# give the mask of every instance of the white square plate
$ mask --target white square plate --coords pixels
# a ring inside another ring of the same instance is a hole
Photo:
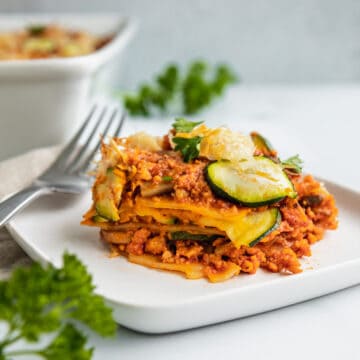
[[[286,275],[274,274],[260,270],[254,275],[241,275],[223,283],[212,284],[204,280],[188,280],[177,274],[150,269],[127,262],[124,258],[108,258],[108,250],[99,240],[98,229],[80,226],[81,217],[90,204],[90,195],[86,194],[75,198],[61,195],[41,199],[28,208],[7,226],[9,230],[17,241],[32,258],[57,265],[61,265],[62,255],[65,250],[78,255],[93,275],[98,293],[104,296],[113,308],[116,319],[120,324],[135,330],[150,333],[160,333],[188,329],[251,315],[303,301],[360,283],[360,194],[327,181],[326,187],[335,196],[340,213],[338,230],[327,232],[324,239],[313,246],[313,256],[302,261],[304,271],[296,275]]]

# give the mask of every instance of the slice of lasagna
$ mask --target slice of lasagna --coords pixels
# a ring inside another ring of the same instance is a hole
[[[311,176],[301,174],[301,160],[296,156],[282,162],[270,143],[260,134],[243,135],[223,127],[211,129],[200,123],[177,119],[168,134],[160,138],[141,133],[125,138],[112,138],[108,144],[102,144],[102,158],[98,165],[96,180],[93,187],[93,205],[85,215],[82,224],[99,227],[102,240],[109,244],[112,256],[124,255],[131,262],[158,269],[180,272],[190,279],[206,278],[213,282],[224,281],[242,272],[252,274],[260,267],[273,272],[284,272],[297,273],[301,271],[299,258],[311,255],[310,245],[322,238],[325,230],[337,228],[337,211],[333,196]]]

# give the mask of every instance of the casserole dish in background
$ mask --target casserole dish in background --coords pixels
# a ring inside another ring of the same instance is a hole
[[[28,60],[0,60],[0,160],[18,154],[35,147],[46,146],[63,142],[75,131],[81,119],[85,107],[95,87],[95,77],[97,83],[102,80],[102,84],[98,88],[111,87],[108,81],[111,77],[105,73],[111,71],[111,62],[122,51],[129,41],[135,29],[135,24],[133,20],[117,15],[72,15],[68,14],[40,15],[11,15],[0,15],[0,32],[16,31],[32,24],[56,24],[68,29],[83,30],[99,36],[113,35],[113,39],[107,44],[98,50],[88,55],[75,57]]]

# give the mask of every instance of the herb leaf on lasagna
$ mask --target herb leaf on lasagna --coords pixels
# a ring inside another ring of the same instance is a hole
[[[190,138],[175,137],[171,140],[175,143],[175,149],[176,151],[180,151],[183,156],[184,162],[189,162],[198,157],[199,155],[199,150],[200,152],[199,146],[202,138],[198,136],[197,136]]]
[[[203,121],[194,122],[192,121],[187,120],[184,118],[176,118],[174,123],[172,125],[174,129],[178,132],[188,133],[192,131],[195,127],[203,123]]]
[[[300,158],[298,154],[297,155],[290,157],[281,163],[283,168],[294,172],[298,174],[299,174],[302,172],[303,164],[303,160]]]

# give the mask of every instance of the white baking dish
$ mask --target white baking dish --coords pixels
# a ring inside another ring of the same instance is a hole
[[[67,28],[84,30],[99,35],[113,34],[114,38],[106,46],[91,54],[79,57],[30,60],[0,61],[0,160],[20,153],[32,148],[50,145],[65,141],[75,130],[82,117],[91,92],[94,88],[94,78],[107,78],[104,73],[110,65],[111,60],[118,56],[130,39],[135,29],[135,24],[133,20],[117,15],[73,15],[55,14],[53,15],[0,15],[0,32],[15,30],[31,24],[40,24],[55,23]],[[102,89],[106,86],[103,82]]]

